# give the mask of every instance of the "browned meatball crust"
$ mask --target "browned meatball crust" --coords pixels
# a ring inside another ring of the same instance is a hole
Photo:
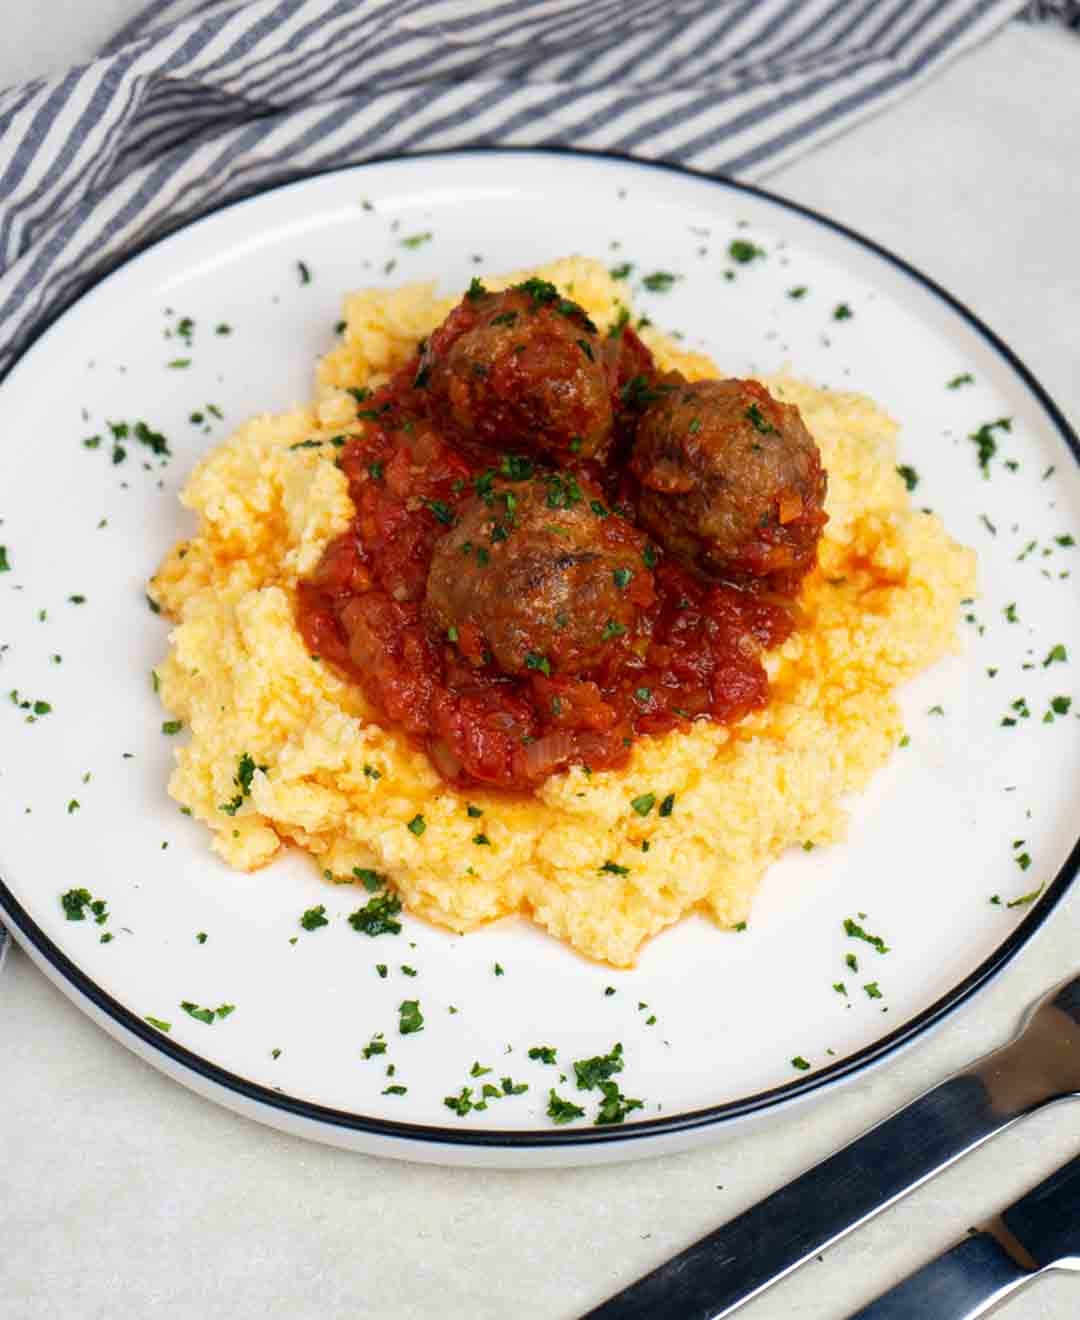
[[[427,391],[432,416],[448,431],[473,445],[543,454],[557,461],[601,456],[610,443],[612,431],[612,371],[596,328],[579,305],[561,297],[553,285],[537,279],[497,294],[489,293],[477,284],[429,339],[422,354],[418,379]]]
[[[654,602],[652,580],[643,558],[645,537],[603,505],[598,489],[570,474],[543,473],[523,482],[480,481],[482,491],[459,506],[457,524],[435,546],[427,582],[427,616],[434,627],[448,636],[473,663],[483,663],[488,653],[506,674],[572,674],[597,665],[613,647],[626,645],[638,612]]]
[[[817,447],[795,407],[777,401],[757,381],[734,379],[688,382],[676,374],[656,379],[638,392],[643,405],[629,467],[639,483],[638,520],[667,552],[708,576],[736,580],[766,580],[775,589],[791,592],[815,561],[817,544],[823,524],[826,481]]]

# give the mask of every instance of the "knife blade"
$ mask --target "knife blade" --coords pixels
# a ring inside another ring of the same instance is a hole
[[[1080,1271],[1080,1155],[1014,1203],[985,1227],[919,1270],[848,1319],[853,1320],[913,1320],[917,1317],[933,1316],[935,1320],[973,1320],[988,1313],[999,1302],[1052,1268]]]

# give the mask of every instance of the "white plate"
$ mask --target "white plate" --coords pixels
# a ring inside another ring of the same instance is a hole
[[[291,184],[218,212],[155,245],[99,283],[37,340],[0,388],[0,535],[11,569],[0,575],[0,904],[19,941],[65,993],[143,1057],[203,1094],[270,1124],[358,1150],[425,1160],[496,1165],[566,1164],[675,1150],[860,1071],[944,1017],[1002,966],[1048,915],[1077,870],[1079,592],[1080,546],[1080,495],[1077,440],[1030,374],[971,314],[911,268],[843,228],[757,190],[608,158],[550,153],[476,152],[379,163]],[[902,421],[901,456],[921,477],[916,496],[979,552],[981,595],[963,629],[964,650],[902,691],[910,741],[855,804],[848,842],[786,857],[770,871],[743,935],[690,919],[650,943],[632,973],[592,966],[524,922],[509,921],[463,938],[408,920],[402,937],[361,941],[341,919],[314,934],[298,930],[299,913],[322,901],[333,917],[350,909],[353,892],[328,890],[307,861],[294,855],[253,876],[231,874],[211,856],[203,828],[181,816],[164,791],[173,752],[148,675],[166,648],[166,626],[147,609],[143,585],[172,541],[191,530],[175,495],[198,456],[247,415],[307,399],[315,358],[330,346],[344,291],[367,284],[436,277],[449,292],[479,274],[530,265],[576,251],[682,276],[668,294],[634,291],[640,308],[739,375],[791,366],[812,381],[868,392]],[[577,1101],[570,1061],[603,1052],[624,1044],[623,1091],[646,1101],[637,1123],[554,1127],[544,1113],[550,1085]],[[107,423],[143,419],[167,436],[173,457],[164,465],[136,442],[114,466]],[[442,1104],[444,1096],[507,1075],[530,1089],[460,1119]],[[66,921],[58,896],[80,884],[109,902],[108,924]],[[984,480],[969,433],[1000,416],[1014,419]],[[844,936],[843,920],[859,915],[891,948],[885,956]],[[419,997],[426,1030],[400,1038],[397,1005]],[[181,1011],[181,1001],[238,1007],[209,1026]],[[764,248],[766,257],[738,266],[726,250],[740,236]],[[33,722],[6,697],[10,690],[53,707]],[[196,323],[191,346],[163,334],[185,315]],[[559,1069],[526,1058],[535,1044],[558,1048]],[[389,1052],[364,1062],[360,1049],[381,1030]],[[1051,700],[1064,695],[1075,708],[1044,723]],[[1010,909],[1006,901],[1043,886],[1039,901]],[[970,371],[976,383],[949,390],[947,380]],[[874,979],[885,997],[872,1000],[859,986]],[[172,1023],[167,1035],[146,1024],[146,1014]],[[859,955],[860,976],[845,971],[846,952]],[[432,239],[412,248],[400,240],[430,231]],[[474,1060],[494,1072],[471,1079]]]

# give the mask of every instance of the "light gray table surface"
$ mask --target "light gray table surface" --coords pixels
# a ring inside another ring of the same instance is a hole
[[[546,1173],[453,1171],[354,1156],[284,1136],[210,1105],[141,1062],[92,1024],[14,949],[0,980],[0,1311],[5,1320],[156,1317],[240,1320],[339,1316],[567,1320],[786,1180],[1010,1032],[1024,1003],[1080,965],[1080,892],[1073,893],[1038,937],[990,988],[933,1034],[886,1066],[768,1126],[731,1130],[705,1149],[637,1164]],[[1017,350],[1077,426],[1080,422],[1080,40],[1059,30],[1014,24],[909,98],[764,181],[769,187],[847,222],[914,262],[970,305]],[[744,1309],[747,1320],[836,1320],[953,1242],[1080,1149],[1080,1105],[1050,1109],[998,1139]],[[3,0],[0,86],[54,70],[84,56],[137,6],[129,0]],[[1080,1280],[1059,1276],[1038,1284],[1002,1309],[1003,1320],[1073,1320],[1080,1312]]]

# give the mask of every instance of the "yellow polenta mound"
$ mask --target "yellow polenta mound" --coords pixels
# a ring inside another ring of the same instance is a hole
[[[352,505],[329,438],[356,429],[355,404],[344,389],[380,383],[446,315],[455,300],[438,298],[431,284],[350,294],[343,342],[318,365],[318,401],[308,409],[251,420],[198,464],[181,497],[199,516],[198,534],[175,548],[151,583],[152,595],[175,622],[169,655],[158,671],[163,703],[192,733],[178,754],[168,791],[211,829],[213,847],[231,867],[262,867],[288,842],[307,850],[338,881],[368,867],[388,875],[409,911],[460,932],[519,911],[589,956],[619,966],[632,964],[644,940],[698,907],[726,927],[745,919],[765,866],[793,843],[835,841],[845,830],[839,795],[862,787],[895,747],[902,732],[891,689],[954,646],[959,601],[973,591],[974,556],[951,540],[936,517],[914,511],[895,467],[895,424],[863,396],[825,392],[784,376],[764,382],[778,397],[798,405],[829,473],[828,526],[801,598],[808,624],[767,660],[773,685],[769,707],[730,729],[708,724],[637,743],[628,769],[589,775],[579,769],[551,778],[531,802],[451,789],[404,739],[370,722],[363,694],[308,655],[294,621],[294,586],[351,518]],[[624,294],[598,262],[574,258],[532,272],[579,301],[602,328],[613,322]],[[712,363],[648,329],[643,334],[660,363],[695,379],[720,374]],[[647,793],[674,798],[670,814],[637,815],[630,800]],[[480,806],[490,847],[477,848],[466,802]],[[242,756],[260,767],[250,776],[236,777]],[[495,290],[525,277],[485,280]],[[420,815],[425,829],[407,828]]]

